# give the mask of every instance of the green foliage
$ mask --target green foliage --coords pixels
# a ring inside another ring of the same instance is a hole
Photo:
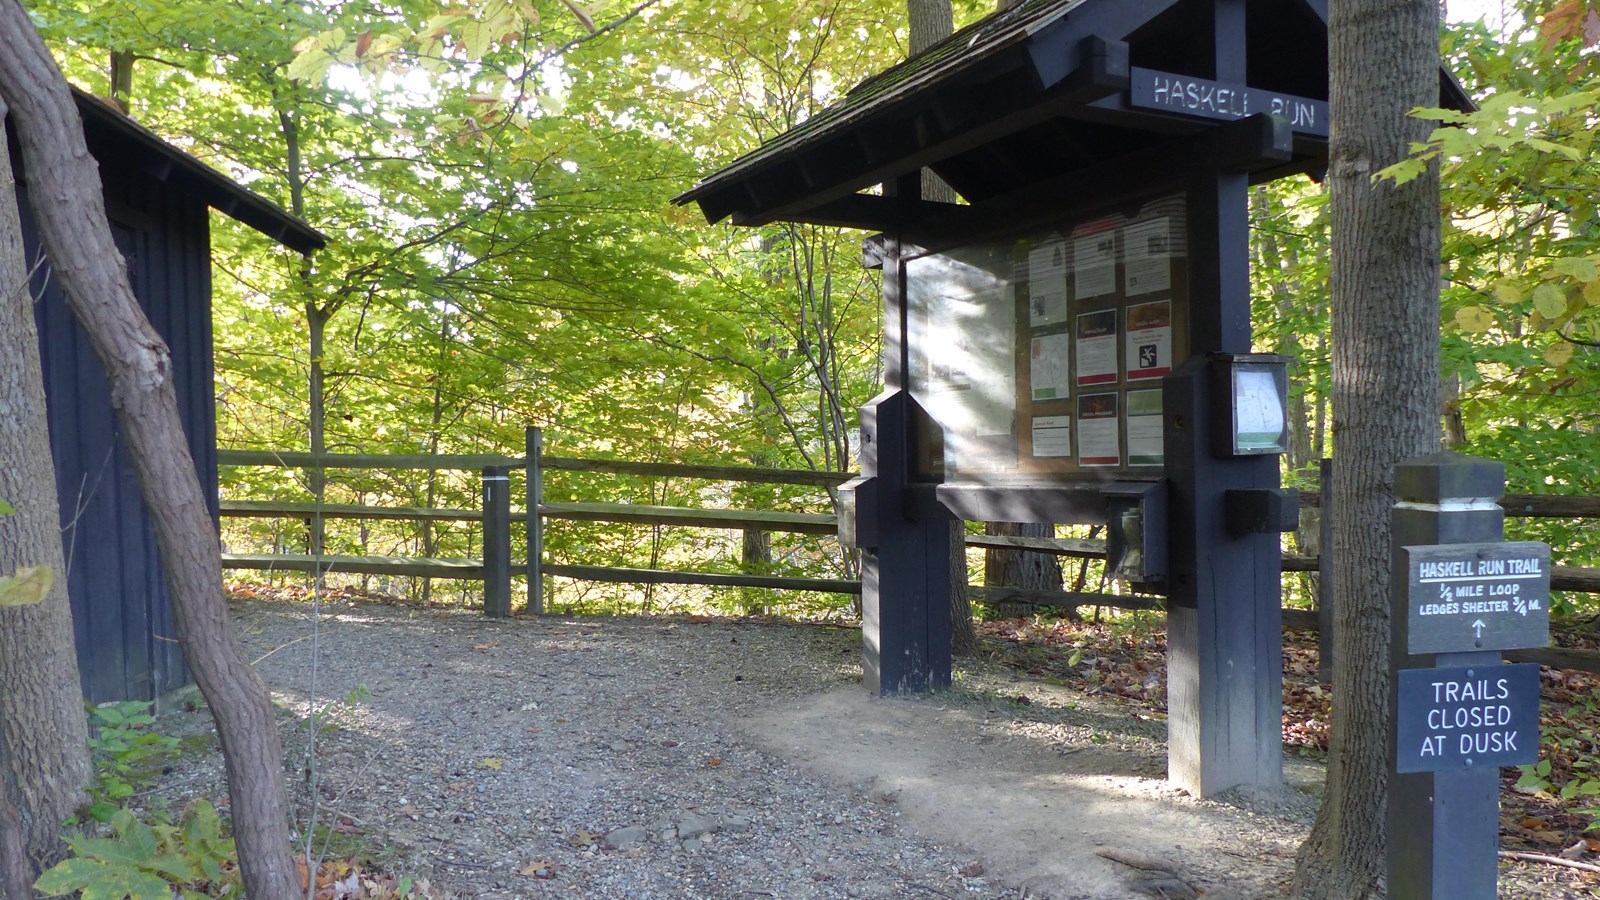
[[[158,775],[161,765],[177,756],[181,742],[178,738],[162,734],[152,729],[156,719],[148,713],[151,704],[137,700],[100,704],[92,708],[90,716],[91,727],[90,750],[96,770],[96,779],[91,791],[92,801],[88,811],[91,819],[109,823],[120,811],[120,803],[134,794],[137,785]]]
[[[211,804],[201,799],[186,809],[178,824],[146,824],[123,808],[110,817],[111,835],[67,837],[70,857],[42,874],[34,887],[49,897],[77,893],[89,900],[167,900],[175,895],[188,898],[241,896],[242,890],[237,874],[236,851],[233,840],[224,835],[220,817]]]

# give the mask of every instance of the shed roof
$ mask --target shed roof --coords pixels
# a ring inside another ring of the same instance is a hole
[[[1029,0],[989,16],[912,58],[863,81],[841,100],[702,180],[675,202],[697,202],[710,222],[731,216],[737,225],[793,219],[883,229],[894,227],[914,204],[856,193],[929,167],[973,204],[1077,172],[1218,129],[1218,123],[1263,111],[1288,115],[1283,152],[1254,164],[1259,179],[1321,167],[1326,160],[1327,42],[1326,0]],[[1166,102],[1165,78],[1215,92],[1192,103]],[[1442,104],[1468,110],[1471,102],[1450,74],[1441,70]]]
[[[326,236],[268,199],[248,189],[162,138],[105,101],[75,87],[73,92],[83,123],[85,138],[92,150],[105,142],[115,142],[119,161],[141,167],[152,177],[161,181],[177,181],[208,205],[296,251],[306,253],[324,247],[328,240]]]

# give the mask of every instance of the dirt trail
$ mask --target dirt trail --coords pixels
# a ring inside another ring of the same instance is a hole
[[[1159,723],[1142,722],[1112,709],[1087,708],[1083,698],[1043,685],[1026,685],[1029,706],[986,702],[983,684],[930,700],[872,700],[860,688],[838,688],[761,716],[754,728],[766,746],[836,781],[852,784],[895,802],[911,827],[942,843],[968,847],[998,878],[1035,896],[1093,900],[1157,894],[1160,875],[1105,858],[1101,852],[1170,862],[1205,897],[1264,897],[1279,894],[1314,802],[1294,788],[1233,798],[1238,805],[1198,802],[1166,786]]]

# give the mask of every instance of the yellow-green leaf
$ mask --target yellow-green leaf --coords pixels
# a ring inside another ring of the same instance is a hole
[[[486,55],[497,32],[492,23],[488,23],[477,21],[467,21],[461,28],[460,36],[468,57],[472,59],[480,59]]]
[[[1595,306],[1600,305],[1600,280],[1590,282],[1583,287],[1582,291],[1582,295],[1586,303],[1591,306]]]
[[[1480,306],[1469,306],[1458,310],[1455,316],[1456,324],[1461,330],[1471,333],[1483,333],[1489,330],[1495,320],[1488,310]]]
[[[1570,361],[1574,354],[1574,346],[1570,343],[1563,341],[1551,345],[1545,349],[1543,356],[1547,364],[1554,367],[1559,367]]]
[[[1502,281],[1495,284],[1494,291],[1496,299],[1505,304],[1514,304],[1520,302],[1524,296],[1521,287],[1510,281]]]
[[[54,582],[54,572],[49,566],[20,567],[14,576],[0,576],[0,607],[11,607],[37,604],[47,596]]]
[[[1396,185],[1403,185],[1421,175],[1426,169],[1427,164],[1424,160],[1412,157],[1406,159],[1380,170],[1372,176],[1372,180],[1376,182],[1385,179],[1392,179]]]
[[[1594,262],[1589,259],[1581,257],[1566,257],[1556,259],[1551,262],[1551,269],[1581,282],[1587,283],[1595,281],[1597,276],[1597,268]]]
[[[503,769],[504,765],[504,760],[500,758],[492,758],[484,758],[479,761],[479,765],[492,770],[499,771]]]
[[[1559,318],[1566,310],[1566,298],[1562,291],[1553,284],[1540,284],[1534,291],[1532,297],[1533,307],[1543,316],[1550,319]]]

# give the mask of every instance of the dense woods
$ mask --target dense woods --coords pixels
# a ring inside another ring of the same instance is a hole
[[[285,7],[49,3],[32,12],[71,77],[335,238],[310,263],[218,218],[215,324],[222,447],[376,453],[519,452],[525,423],[544,426],[549,453],[647,460],[710,461],[847,471],[854,467],[853,412],[878,385],[878,287],[859,263],[860,234],[816,227],[710,228],[667,201],[707,172],[832,102],[856,82],[907,55],[906,7],[895,4],[739,4],[714,10],[670,2],[575,12],[500,2],[467,13],[426,3],[338,7],[325,16]],[[1454,25],[1445,32],[1446,62],[1485,103],[1471,127],[1439,131],[1429,152],[1442,159],[1446,202],[1443,409],[1450,446],[1507,461],[1513,492],[1593,493],[1597,485],[1582,452],[1589,436],[1591,303],[1600,298],[1593,259],[1592,138],[1582,119],[1595,98],[1583,9],[1568,2],[1529,7],[1529,26]],[[1257,346],[1295,356],[1298,433],[1289,471],[1304,479],[1333,448],[1328,410],[1327,215],[1323,186],[1302,179],[1259,188],[1254,205]],[[851,560],[778,535],[767,543],[680,529],[554,525],[545,539],[551,554],[606,565],[654,566],[679,555],[798,574],[850,574]],[[475,482],[422,472],[344,472],[312,473],[224,468],[228,496],[441,507],[474,506]],[[817,493],[754,485],[709,497],[697,483],[655,478],[555,478],[548,498],[817,509]],[[403,528],[328,522],[328,552],[441,557],[473,555],[470,531],[443,523]],[[226,541],[236,551],[308,548],[310,526],[266,520],[230,525]],[[1596,555],[1570,526],[1538,529],[1580,566]],[[957,25],[990,11],[986,4],[956,4]],[[566,587],[554,601],[582,602],[582,587]],[[782,599],[718,596],[722,602],[768,604]]]
[[[213,217],[217,414],[224,449],[384,454],[521,454],[526,425],[540,426],[550,455],[851,472],[857,468],[856,411],[881,383],[879,284],[861,260],[862,233],[816,226],[706,227],[697,210],[670,203],[700,177],[827,107],[862,79],[923,48],[901,0],[692,3],[671,0],[589,5],[503,0],[458,7],[427,0],[317,6],[191,0],[41,0],[27,10],[71,82],[115,102],[138,121],[331,236],[327,250],[303,258],[219,215]],[[1471,114],[1424,108],[1413,113],[1410,156],[1379,171],[1331,168],[1327,179],[1373,179],[1374,190],[1428,198],[1435,178],[1444,201],[1440,273],[1442,348],[1436,380],[1442,445],[1506,463],[1510,493],[1600,495],[1594,395],[1600,388],[1600,173],[1593,112],[1600,99],[1600,14],[1587,0],[1524,0],[1503,25],[1452,21],[1443,30],[1442,58],[1481,107]],[[1291,356],[1291,443],[1285,483],[1308,488],[1351,424],[1334,405],[1355,390],[1335,379],[1330,228],[1341,221],[1324,184],[1300,177],[1252,189],[1253,314],[1257,349]],[[556,521],[542,537],[550,557],[597,566],[704,569],[831,578],[855,578],[858,559],[835,544],[798,535]],[[476,508],[479,482],[468,474],[424,469],[325,470],[224,466],[225,498],[433,508]],[[413,523],[316,517],[224,519],[226,550],[429,557],[478,556],[478,527],[445,519]],[[828,492],[803,486],[548,472],[547,500],[827,512]],[[629,608],[849,614],[850,596],[648,586],[624,595]],[[1508,537],[1549,541],[1560,565],[1600,566],[1600,538],[1590,525],[1521,519]],[[557,580],[545,602],[557,608],[620,607],[619,590]],[[428,601],[473,585],[346,575],[371,589]],[[1341,312],[1372,341],[1398,331],[1381,304]],[[1593,595],[1557,594],[1556,614],[1571,623],[1600,617]],[[1319,532],[1309,514],[1285,549],[1315,557]],[[992,11],[991,2],[955,2],[956,28]],[[1096,569],[1072,563],[1067,587],[1093,591]],[[1433,444],[1427,429],[1399,440],[1400,457]],[[1291,602],[1309,599],[1309,587],[1285,582]],[[1431,377],[1409,401],[1434,394]]]

